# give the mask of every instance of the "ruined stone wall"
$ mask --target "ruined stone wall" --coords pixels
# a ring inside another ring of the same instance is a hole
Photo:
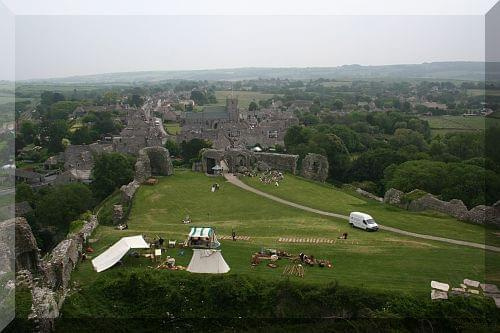
[[[81,253],[78,248],[77,242],[71,238],[69,239],[65,239],[56,246],[51,253],[50,258],[45,264],[44,268],[46,281],[47,285],[51,290],[55,290],[59,289],[66,290],[71,276],[71,273],[77,263]]]
[[[38,248],[36,240],[28,223],[25,218],[21,217],[10,219],[2,223],[2,229],[14,228],[15,232],[15,270],[29,270],[36,273],[40,268],[40,261]],[[10,233],[0,231],[0,237],[9,237]],[[0,241],[2,243],[9,244],[8,240]]]
[[[375,195],[374,194],[364,190],[360,188],[356,188],[355,192],[356,191],[359,194],[365,197],[381,202],[383,202],[384,199]]]
[[[135,166],[135,173],[134,180],[120,188],[122,204],[129,204],[141,184],[153,175],[164,176],[172,175],[174,170],[169,151],[166,148],[159,146],[149,147],[143,148],[139,151],[137,160]]]
[[[135,165],[135,175],[134,180],[140,183],[142,183],[153,175],[167,176],[173,174],[173,167],[169,152],[166,148],[158,146],[154,147],[148,147],[144,148],[139,151],[137,161]]]
[[[500,226],[500,201],[492,206],[479,205],[469,210],[461,200],[455,199],[448,201],[444,201],[439,199],[430,193],[426,193],[413,199],[407,199],[413,197],[412,194],[418,191],[422,192],[424,191],[417,190],[407,193],[391,188],[384,194],[384,202],[401,207],[408,210],[415,211],[434,210],[454,217],[460,220],[481,224],[490,224]]]
[[[257,161],[261,161],[267,164],[273,169],[287,172],[291,172],[292,174],[296,174],[297,164],[299,157],[298,155],[281,154],[273,153],[254,153],[255,157],[256,157]]]
[[[90,221],[86,221],[80,231],[68,236],[68,238],[59,243],[51,252],[47,259],[43,264],[43,268],[46,284],[53,290],[61,289],[65,291],[68,287],[72,271],[78,262],[84,246],[87,240],[98,225],[98,221],[96,216],[91,216]]]
[[[407,209],[413,211],[433,210],[447,214],[452,216],[458,219],[465,220],[468,210],[464,203],[460,200],[454,199],[448,202],[441,200],[437,198],[431,194],[427,194],[419,198],[408,203]]]
[[[121,196],[121,201],[123,204],[131,202],[134,195],[136,191],[139,187],[140,183],[135,180],[134,180],[126,185],[124,185],[120,188]]]
[[[202,172],[207,172],[208,166],[208,159],[213,159],[217,164],[221,162],[220,161],[224,160],[226,152],[221,150],[214,149],[210,149],[204,148],[206,149],[202,149],[200,153],[202,157],[201,160],[202,168]],[[231,168],[230,164],[227,166]]]
[[[227,164],[230,173],[241,172],[242,168],[249,169],[257,168],[258,164],[262,168],[265,164],[268,168],[282,171],[290,172],[296,174],[298,155],[294,155],[271,153],[257,153],[246,150],[242,150],[236,149],[224,151],[215,149],[205,149],[201,151],[203,172],[207,173],[209,168],[208,161],[210,159],[214,160],[216,164],[220,164],[220,162],[224,160]]]
[[[71,274],[80,257],[84,244],[98,225],[97,217],[92,215],[79,231],[70,235],[56,246],[50,254],[47,259],[41,260],[38,255],[38,249],[36,241],[29,225],[24,218],[19,217],[6,222],[15,224],[16,234],[16,259],[21,263],[16,266],[17,276],[16,284],[31,289],[32,299],[32,311],[28,318],[32,322],[36,332],[51,332],[54,328],[55,319],[59,316],[59,311],[64,301],[69,285]],[[5,234],[0,231],[0,245]]]
[[[329,165],[328,160],[325,156],[317,154],[312,153],[308,153],[302,161],[301,166],[301,171],[300,173],[302,177],[318,181],[324,182],[328,177]]]

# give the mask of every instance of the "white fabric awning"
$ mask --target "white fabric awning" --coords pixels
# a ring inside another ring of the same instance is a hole
[[[141,235],[138,236],[124,237],[98,256],[92,260],[92,264],[94,268],[97,272],[103,271],[113,266],[131,249],[150,248],[149,244],[145,242],[145,241]]]
[[[189,234],[189,237],[210,237],[213,233],[213,229],[211,228],[203,228],[193,227],[195,228],[191,228],[191,230]]]

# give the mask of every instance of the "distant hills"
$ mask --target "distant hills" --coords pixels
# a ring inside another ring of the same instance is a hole
[[[156,82],[171,80],[206,80],[210,81],[221,80],[226,80],[230,81],[256,79],[260,78],[267,79],[275,78],[286,79],[298,79],[305,80],[322,78],[329,79],[418,79],[463,80],[484,80],[485,72],[485,62],[466,62],[458,61],[456,62],[436,62],[417,64],[387,65],[377,66],[347,65],[335,67],[275,68],[260,68],[256,67],[225,69],[166,71],[149,71],[113,73],[46,79],[23,81],[35,83],[86,84],[92,83],[125,84]]]

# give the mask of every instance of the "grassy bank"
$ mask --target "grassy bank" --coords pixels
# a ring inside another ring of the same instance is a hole
[[[401,236],[387,232],[369,233],[348,227],[346,221],[333,218],[327,218],[282,205],[236,187],[220,178],[210,178],[198,173],[177,170],[174,176],[162,178],[156,186],[142,186],[137,192],[128,221],[129,229],[124,231],[115,230],[110,226],[100,226],[93,237],[98,241],[92,244],[96,256],[123,236],[143,234],[151,238],[160,235],[165,239],[184,241],[191,226],[214,226],[218,235],[230,235],[233,229],[240,235],[251,236],[250,241],[221,241],[223,255],[231,268],[229,275],[252,275],[274,283],[283,279],[282,271],[287,262],[282,261],[276,270],[262,264],[254,269],[250,264],[251,254],[263,248],[277,248],[296,254],[302,252],[333,261],[334,268],[307,267],[302,282],[319,285],[336,282],[344,286],[359,287],[378,292],[396,291],[428,298],[430,280],[434,279],[458,285],[464,278],[485,280],[484,252],[477,249]],[[122,266],[118,266],[99,274],[94,272],[89,261],[80,264],[73,275],[73,281],[80,285],[87,285],[102,276],[132,269],[149,270],[155,265],[145,258],[126,257]],[[280,237],[335,239],[344,232],[349,232],[349,241],[332,244],[298,244],[277,242]],[[287,189],[287,195],[296,195],[305,189],[299,185],[315,187],[310,196],[317,191],[321,202],[331,203],[332,198],[321,192],[331,189],[296,179],[295,185]],[[344,204],[346,213],[350,205],[357,205],[360,210],[366,203],[361,199],[344,194],[334,203],[336,212]],[[178,249],[167,250],[167,255],[175,257],[180,265],[187,265],[191,254],[189,250],[181,257]],[[402,212],[384,208],[387,219],[397,219]],[[210,187],[215,181],[222,185],[220,191],[211,194]],[[185,225],[180,221],[189,214],[193,221],[191,225]],[[158,274],[188,274],[184,272],[165,272],[154,270]],[[288,177],[279,189],[285,189],[292,177]],[[414,215],[425,223],[426,215]],[[499,258],[498,254],[492,253],[491,258]],[[381,223],[387,223],[383,217]],[[442,218],[428,217],[437,220]]]

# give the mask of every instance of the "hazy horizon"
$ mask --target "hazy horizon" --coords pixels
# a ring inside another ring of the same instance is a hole
[[[484,61],[484,17],[480,16],[16,16],[16,42],[15,67],[17,80],[29,80],[128,72],[201,70],[246,68],[335,67],[352,64],[374,66],[400,64],[417,64],[433,62],[466,61]]]

